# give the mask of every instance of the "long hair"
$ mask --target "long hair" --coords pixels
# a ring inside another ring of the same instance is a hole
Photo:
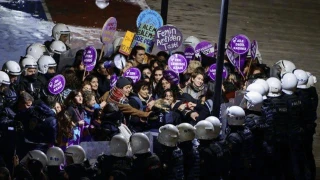
[[[78,106],[75,102],[75,98],[80,92],[82,95],[81,91],[77,90],[72,90],[67,97],[65,101],[65,107],[74,106],[72,107]]]
[[[77,75],[75,71],[70,69],[68,70],[67,70],[63,72],[63,76],[64,76],[66,80],[66,84],[65,88],[68,88],[72,90],[80,88],[81,84],[81,82],[77,77]]]
[[[57,144],[59,145],[63,142],[63,138],[71,138],[73,134],[72,133],[72,127],[73,127],[72,123],[72,119],[70,113],[66,110],[64,110],[59,113],[58,113],[57,117],[58,121],[58,127],[57,140]]]
[[[91,100],[93,96],[95,99],[95,95],[96,96],[94,92],[90,91],[86,91],[88,92],[83,92],[83,105],[87,107],[88,107],[87,105]]]
[[[165,91],[162,85],[162,81],[165,80],[169,82],[170,84],[170,88],[174,94],[178,95],[180,92],[180,91],[179,87],[175,84],[174,84],[164,77],[162,77],[157,84],[153,93],[154,97],[156,95],[160,96],[158,97],[162,96]]]

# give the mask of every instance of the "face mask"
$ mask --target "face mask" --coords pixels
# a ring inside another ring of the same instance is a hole
[[[45,74],[44,75],[47,80],[49,80],[55,76],[55,73],[47,73]]]
[[[35,82],[37,79],[37,75],[35,74],[31,74],[33,75],[28,75],[24,77],[30,82]]]

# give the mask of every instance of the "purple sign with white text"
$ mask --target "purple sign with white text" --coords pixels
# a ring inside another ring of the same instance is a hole
[[[256,58],[258,47],[258,42],[256,40],[252,40],[254,41],[251,43],[251,53],[250,51],[251,55],[251,58],[254,59]]]
[[[184,54],[186,59],[189,65],[190,60],[194,60],[195,55],[195,51],[194,50],[191,46],[189,46],[185,49]]]
[[[248,52],[250,47],[250,41],[248,37],[242,34],[241,34],[234,36],[230,41],[228,45],[229,45],[230,49],[234,52],[238,54],[244,54]]]
[[[244,69],[245,62],[247,54],[244,54],[240,55],[233,52],[231,51],[233,50],[227,49],[226,48],[226,53],[228,58],[233,66],[238,70],[239,70],[239,73],[242,74],[242,70]]]
[[[216,77],[216,64],[212,64],[209,69],[208,73],[210,78],[215,81]],[[223,79],[226,79],[228,77],[228,73],[226,68],[224,67],[223,66],[223,71],[222,75]]]
[[[196,57],[201,59],[201,56],[200,51],[207,56],[212,57],[214,56],[214,47],[210,42],[206,41],[202,41],[196,45],[195,50],[195,55]]]
[[[170,83],[178,85],[180,81],[179,76],[178,74],[171,70],[165,70],[163,73],[163,75]]]
[[[59,74],[60,75],[57,75],[50,79],[50,80],[48,84],[48,89],[51,94],[55,95],[61,93],[64,89],[66,82],[64,76]]]
[[[117,78],[116,74],[113,74],[110,79],[110,87],[113,88],[116,84],[118,78]]]
[[[110,17],[105,23],[102,29],[101,40],[102,43],[105,44],[109,44],[107,43],[111,44],[113,41],[113,40],[117,27],[117,22],[116,18],[112,17]]]
[[[128,70],[124,72],[123,76],[129,78],[130,78],[134,81],[132,82],[135,83],[140,80],[141,76],[141,71],[137,68],[132,67],[134,68],[129,68]]]
[[[87,66],[85,66],[85,70],[89,72],[93,70],[96,64],[96,62],[93,63],[95,64],[91,64]]]
[[[171,25],[166,25],[159,28],[156,33],[156,45],[158,48],[159,49],[163,51],[171,51],[177,49],[181,46],[183,39],[183,37],[181,31],[177,28]]]
[[[186,59],[183,55],[179,54],[173,54],[173,56],[172,54],[168,60],[168,67],[172,70],[177,73],[183,73],[187,68],[188,64]]]
[[[89,46],[85,48],[83,54],[82,59],[82,63],[83,61],[84,66],[95,65],[97,57],[97,53],[96,49],[92,46]]]
[[[231,63],[235,66],[236,62],[235,61],[236,57],[238,57],[238,55],[233,52],[229,49],[226,49],[226,54]]]

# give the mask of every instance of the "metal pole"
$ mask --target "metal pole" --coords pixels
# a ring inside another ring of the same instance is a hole
[[[222,82],[222,77],[224,58],[225,45],[226,37],[226,30],[227,24],[228,10],[229,0],[222,0],[220,18],[220,30],[219,34],[218,51],[216,66],[216,72],[215,91],[214,95],[213,104],[212,115],[218,117],[219,119],[220,113],[221,98]]]
[[[161,5],[161,15],[163,20],[163,24],[166,25],[167,24],[167,20],[168,8],[168,0],[162,0]]]

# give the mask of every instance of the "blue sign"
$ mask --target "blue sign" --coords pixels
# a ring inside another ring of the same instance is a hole
[[[150,9],[145,9],[147,10],[142,11],[139,15],[136,22],[138,28],[139,28],[141,24],[148,24],[152,25],[157,29],[163,26],[163,20],[161,16],[158,12],[155,11]]]

